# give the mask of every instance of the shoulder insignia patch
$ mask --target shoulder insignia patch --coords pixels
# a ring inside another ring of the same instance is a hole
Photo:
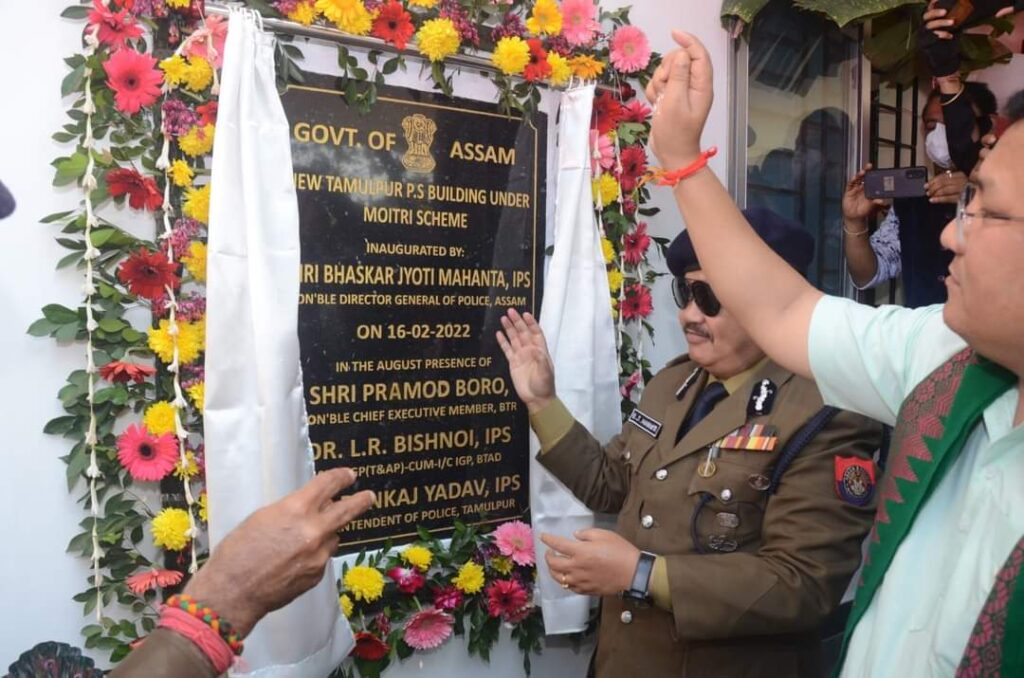
[[[747,417],[753,417],[764,416],[771,412],[777,392],[777,387],[771,380],[766,378],[761,380],[753,387],[747,409]]]
[[[869,503],[873,495],[875,486],[875,469],[872,461],[854,457],[845,457],[835,456],[835,485],[837,494],[844,502],[856,506],[864,506]]]
[[[662,423],[656,420],[642,412],[638,408],[634,408],[628,419],[628,423],[632,424],[652,437],[657,438],[662,428]]]

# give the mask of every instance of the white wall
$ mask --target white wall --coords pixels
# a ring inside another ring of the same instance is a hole
[[[0,177],[19,201],[16,213],[0,224],[0,420],[3,436],[3,489],[0,493],[0,514],[3,518],[4,555],[0,563],[0,592],[8,609],[17,611],[0,621],[0,671],[34,643],[53,639],[81,646],[82,608],[70,598],[86,586],[87,564],[63,553],[84,514],[66,489],[64,465],[58,458],[67,452],[66,440],[42,434],[44,422],[63,413],[55,395],[69,372],[84,365],[81,346],[57,346],[52,340],[31,338],[24,332],[45,304],[55,302],[75,307],[80,298],[81,276],[73,271],[54,271],[55,263],[64,251],[53,240],[59,229],[37,223],[41,216],[76,206],[76,191],[52,189],[50,161],[68,150],[49,139],[64,121],[64,105],[58,94],[66,69],[61,59],[77,51],[82,24],[58,18],[67,0],[38,0],[32,2],[0,4],[0,45],[4,45],[0,90],[5,93],[0,134]],[[708,45],[715,61],[717,98],[704,143],[718,145],[723,151],[711,163],[720,176],[725,176],[728,126],[726,75],[727,38],[717,18],[718,3],[695,0],[645,0],[634,3],[633,21],[648,32],[657,50],[671,49],[668,26],[679,26],[700,35]],[[684,349],[668,287],[663,280],[655,290],[657,344],[649,353],[656,369]],[[463,660],[462,650],[454,645],[422,663],[413,658],[400,672],[434,676],[441,667],[465,676],[484,668],[484,664]],[[549,650],[533,671],[536,677],[582,675],[588,654]],[[657,191],[657,202],[665,211],[651,222],[652,233],[672,238],[682,226],[668,191]],[[519,654],[506,643],[493,657],[489,675],[521,675]],[[605,8],[631,4],[620,0],[605,0]],[[149,228],[144,221],[135,223],[133,228]]]

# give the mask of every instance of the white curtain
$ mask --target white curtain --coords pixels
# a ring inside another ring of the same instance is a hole
[[[621,421],[616,348],[608,282],[593,206],[591,188],[590,125],[595,89],[592,84],[570,89],[562,95],[558,128],[559,162],[553,255],[547,273],[540,321],[555,366],[557,393],[574,417],[600,440],[606,441],[619,431]],[[594,515],[534,459],[540,447],[535,436],[531,436],[530,501],[538,563],[540,600],[547,634],[577,633],[586,627],[591,599],[567,591],[551,578],[544,561],[545,546],[538,538],[543,531],[571,538],[573,531],[594,526]]]
[[[314,475],[312,453],[306,424],[297,325],[300,262],[298,206],[293,184],[289,126],[275,86],[274,37],[264,32],[253,12],[234,10],[229,19],[213,159],[208,258],[205,436],[211,542],[213,546],[250,513],[297,489]],[[262,620],[247,639],[243,662],[234,674],[304,678],[328,675],[347,655],[352,645],[352,633],[338,606],[334,567],[329,564],[324,579],[308,593]]]

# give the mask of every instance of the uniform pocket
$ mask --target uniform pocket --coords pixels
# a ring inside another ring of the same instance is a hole
[[[630,468],[630,475],[635,475],[641,466],[643,460],[656,444],[658,439],[651,436],[637,429],[631,432],[621,453],[622,461]]]
[[[692,527],[699,542],[705,551],[724,553],[755,548],[760,542],[765,507],[767,503],[767,484],[770,478],[770,471],[762,464],[751,465],[742,463],[723,454],[714,460],[714,473],[709,475],[694,471],[688,490],[689,496],[700,495],[695,500],[701,511],[694,519]],[[706,461],[706,451],[696,463],[699,470]]]

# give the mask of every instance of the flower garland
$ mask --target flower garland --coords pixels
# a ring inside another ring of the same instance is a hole
[[[88,587],[74,598],[96,619],[82,629],[86,647],[108,651],[116,663],[155,625],[159,603],[205,560],[203,527],[207,519],[202,437],[204,382],[206,239],[210,193],[208,162],[216,132],[217,96],[227,20],[205,14],[203,0],[80,0],[61,15],[85,22],[81,51],[65,60],[70,70],[60,89],[71,102],[66,125],[52,137],[74,150],[53,162],[56,186],[75,184],[83,191],[79,208],[43,218],[62,227],[59,243],[69,251],[57,268],[76,266],[84,273],[83,297],[77,309],[50,303],[28,332],[85,345],[85,368],[72,373],[58,395],[67,414],[49,421],[43,430],[72,440],[65,461],[70,492],[84,479],[89,487],[80,500],[88,514],[67,550],[90,561]],[[646,226],[635,220],[648,196],[640,181],[648,115],[622,80],[632,76],[644,83],[656,65],[642,32],[628,25],[627,10],[600,13],[593,0],[280,0],[252,5],[303,24],[328,23],[352,35],[374,35],[398,50],[417,50],[440,90],[452,91],[444,60],[469,50],[489,50],[502,107],[529,115],[539,101],[539,86],[564,85],[572,78],[600,81],[613,88],[599,97],[595,118],[601,171],[595,175],[599,217],[611,249],[609,278],[619,322],[624,398],[633,394],[628,380],[648,374],[637,329],[650,311]],[[388,548],[345,572],[341,602],[360,634],[353,657],[364,676],[418,649],[430,649],[469,628],[470,652],[486,658],[502,623],[511,625],[529,666],[530,652],[539,650],[544,627],[532,602],[533,566],[528,526],[512,523],[487,534],[461,525],[447,547],[421,533],[422,543],[393,554]],[[377,51],[367,55],[378,71],[372,76],[341,46],[344,92],[354,106],[370,107],[385,76],[406,65],[402,52],[382,62]],[[101,216],[111,204],[153,216],[159,238],[139,239]],[[401,628],[382,630],[378,604],[396,592],[406,598],[388,615]],[[302,78],[291,59],[300,53],[287,43],[280,53],[279,74]],[[152,322],[137,328],[128,318],[136,308],[148,311]],[[156,509],[147,504],[145,493],[160,498]],[[443,592],[426,598],[427,584]]]

